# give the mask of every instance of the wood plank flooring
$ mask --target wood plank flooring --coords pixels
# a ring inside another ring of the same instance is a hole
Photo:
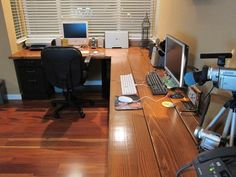
[[[74,110],[64,111],[60,119],[54,119],[44,115],[50,115],[49,105],[48,101],[22,101],[17,102],[11,102],[5,105],[0,106],[0,177],[96,177],[104,177],[107,173],[107,158],[108,136],[108,109],[106,106],[90,108],[83,108],[86,115],[85,119],[80,119],[78,113]]]

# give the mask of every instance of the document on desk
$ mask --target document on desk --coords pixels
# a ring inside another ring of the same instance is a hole
[[[119,111],[126,110],[138,110],[142,109],[141,100],[140,102],[140,97],[136,95],[128,95],[127,97],[133,98],[131,99],[134,100],[133,102],[129,103],[122,102],[118,100],[118,97],[120,96],[116,96],[115,99],[115,110]]]
[[[84,54],[89,54],[89,51],[87,50],[81,50],[81,53]]]

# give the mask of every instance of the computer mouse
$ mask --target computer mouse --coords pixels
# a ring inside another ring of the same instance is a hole
[[[162,105],[165,107],[175,107],[175,104],[169,101],[164,101],[163,103],[162,101]]]
[[[118,101],[126,103],[132,103],[133,101],[133,99],[129,97],[125,96],[119,96],[118,99]]]

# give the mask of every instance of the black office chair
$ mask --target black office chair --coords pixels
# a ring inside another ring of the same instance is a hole
[[[41,51],[42,65],[45,71],[47,79],[48,79],[49,83],[63,90],[63,94],[65,98],[64,100],[54,100],[51,102],[53,107],[55,108],[53,113],[55,118],[60,118],[59,112],[66,107],[77,107],[79,111],[81,118],[85,118],[85,113],[83,112],[82,105],[75,95],[75,89],[83,85],[86,80],[87,76],[88,68],[88,60],[85,64],[85,60],[82,57],[82,55],[80,51],[73,47],[47,47]]]

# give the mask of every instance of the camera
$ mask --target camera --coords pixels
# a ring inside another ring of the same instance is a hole
[[[212,120],[208,126],[204,129],[201,127],[197,127],[194,132],[194,136],[200,141],[200,147],[204,150],[212,150],[221,145],[226,144],[227,136],[228,132],[230,132],[229,146],[234,146],[234,135],[236,124],[235,120],[234,122],[234,117],[236,117],[236,112],[234,111],[236,108],[236,69],[230,68],[224,68],[225,62],[225,58],[232,58],[232,53],[215,53],[213,54],[201,54],[199,58],[219,58],[217,63],[219,67],[217,68],[211,67],[204,65],[201,71],[191,72],[185,74],[184,78],[186,85],[190,86],[196,84],[202,85],[208,81],[212,81],[214,86],[221,89],[233,92],[233,99],[227,101],[218,113]],[[216,123],[226,110],[229,110],[229,112],[225,125],[222,135],[221,135],[209,130]],[[231,127],[231,130],[228,129]]]
[[[221,136],[218,134],[212,131],[206,130],[202,129],[204,128],[198,127],[197,127],[194,132],[194,136],[199,140],[201,140],[200,147],[205,150],[212,150],[219,146],[221,142]]]
[[[209,68],[207,77],[208,79],[213,81],[214,85],[218,88],[230,91],[236,91],[236,69],[222,68]]]
[[[205,82],[212,80],[210,81],[213,81],[214,86],[220,89],[222,89],[234,92],[236,91],[236,69],[232,68],[224,68],[225,62],[225,58],[231,58],[233,54],[229,53],[216,53],[212,54],[201,54],[199,58],[216,57],[218,58],[218,68],[215,68],[204,65],[201,71],[191,72],[186,73],[184,77],[185,82],[187,86],[193,85],[197,83],[202,86]]]

